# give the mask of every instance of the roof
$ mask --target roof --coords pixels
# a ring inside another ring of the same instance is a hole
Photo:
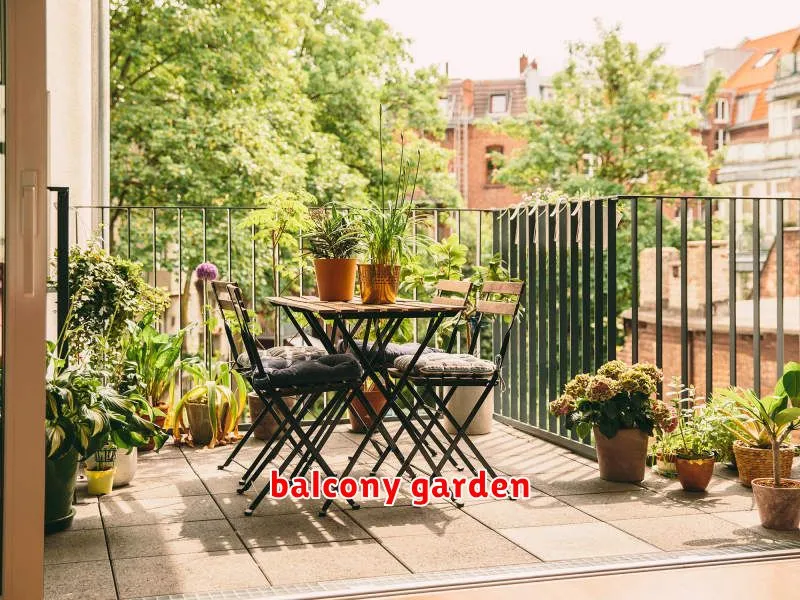
[[[480,80],[471,80],[473,97],[473,118],[478,119],[489,116],[489,107],[490,97],[495,94],[509,94],[509,114],[514,116],[524,114],[527,110],[527,98],[526,85],[523,77],[512,79]],[[465,82],[470,80],[451,80],[448,86],[448,94],[453,95],[461,94]]]
[[[800,27],[796,27],[789,30],[763,37],[750,40],[746,40],[739,45],[740,49],[748,50],[752,52],[751,56],[729,77],[722,87],[732,91],[738,96],[750,93],[757,94],[755,105],[749,121],[764,121],[768,115],[768,107],[765,93],[768,86],[773,83],[780,58],[785,54],[793,51],[800,41]],[[763,56],[775,50],[775,55],[770,60],[760,67],[755,66]],[[735,106],[732,120],[736,122]]]

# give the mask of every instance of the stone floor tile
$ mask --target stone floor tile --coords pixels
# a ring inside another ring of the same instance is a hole
[[[302,500],[295,500],[290,498],[276,499],[266,497],[260,503],[254,516],[264,516],[298,514],[298,513],[317,514],[324,501],[318,499]],[[213,497],[225,516],[230,519],[245,517],[244,512],[257,494],[257,488],[240,495],[235,493],[215,494]]]
[[[457,508],[434,505],[429,505],[424,507],[404,506],[367,508],[347,513],[374,537],[380,540],[402,536],[412,536],[424,534],[442,535],[448,533],[465,533],[487,531],[487,527]]]
[[[252,555],[273,585],[280,585],[321,582],[335,580],[385,576],[390,575],[405,574],[409,572],[402,564],[374,540],[358,540],[354,541],[323,543],[252,549]]]
[[[582,470],[585,466],[563,454],[558,454],[552,453],[539,456],[532,456],[525,454],[496,460],[488,459],[491,465],[497,469],[509,475],[517,475],[540,474],[560,472],[568,472],[576,468]]]
[[[44,600],[116,600],[115,584],[110,562],[106,560],[99,561],[66,563],[45,565],[44,570]]]
[[[131,499],[117,498],[111,498],[100,503],[104,521],[106,527],[111,527],[148,524],[221,519],[223,515],[211,497],[207,495],[170,498]]]
[[[381,543],[413,572],[417,573],[471,569],[496,566],[524,564],[539,562],[535,557],[497,533],[489,530],[479,532],[412,535],[386,538]]]
[[[96,529],[102,528],[103,524],[100,514],[99,504],[97,498],[85,498],[79,500],[73,505],[76,511],[75,516],[69,530]]]
[[[546,496],[538,496],[514,501],[504,500],[493,500],[477,503],[467,502],[463,510],[489,527],[494,529],[590,522],[594,520],[592,517],[554,498]]]
[[[137,477],[128,485],[113,490],[111,494],[103,497],[103,501],[112,498],[126,499],[130,500],[156,498],[166,498],[192,496],[201,496],[208,493],[202,481],[193,473],[189,472],[181,475],[174,475],[166,474],[162,476],[152,474],[147,477]]]
[[[107,530],[110,553],[112,559],[130,558],[242,549],[243,545],[227,520],[213,520],[211,521],[194,521],[182,523],[167,523],[121,527],[112,527]]]
[[[639,485],[628,483],[620,483],[608,481],[601,479],[597,470],[576,463],[576,467],[572,469],[562,469],[550,472],[530,475],[529,479],[535,488],[551,496],[556,496],[634,490],[642,489]]]
[[[776,541],[781,540],[800,542],[800,530],[788,531],[780,531],[768,529],[761,526],[760,516],[758,510],[750,510],[746,511],[718,512],[714,513],[714,516],[738,525],[742,528],[748,530],[748,534],[754,536],[760,541],[764,542],[772,540]]]
[[[613,525],[659,548],[669,551],[685,550],[712,547],[727,547],[747,544],[759,541],[754,533],[745,528],[710,514],[697,514],[614,521]]]
[[[604,521],[688,514],[700,514],[699,510],[693,507],[691,501],[681,501],[663,496],[654,492],[640,488],[636,490],[596,494],[581,494],[570,496],[560,496],[559,499],[596,518]]]
[[[180,447],[169,441],[157,452],[153,451],[142,451],[141,448],[138,452],[138,463],[141,464],[145,462],[172,459],[184,459],[184,457]]]
[[[114,560],[114,569],[121,599],[176,594],[184,594],[264,587],[269,584],[263,574],[246,550],[172,555],[158,558],[146,557]]]
[[[680,488],[667,490],[664,494],[669,498],[681,501],[688,501],[695,508],[708,513],[748,510],[755,509],[755,505],[751,489],[741,485],[738,481],[721,478],[713,478],[706,493],[686,492]]]
[[[657,552],[657,548],[608,524],[600,522],[589,523],[503,529],[499,532],[540,559],[548,561]]]
[[[67,530],[45,536],[45,547],[44,560],[45,564],[56,564],[76,562],[108,560],[108,555],[104,531],[100,529],[87,529],[83,530]]]
[[[339,510],[331,510],[326,517],[320,517],[313,513],[304,513],[264,516],[243,517],[230,520],[233,526],[248,548],[306,544],[322,542],[343,541],[370,538],[369,534],[350,519]]]

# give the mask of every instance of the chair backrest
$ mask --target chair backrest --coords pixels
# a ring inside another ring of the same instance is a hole
[[[470,293],[473,285],[471,281],[443,280],[438,280],[435,286],[433,301],[437,303],[460,307],[462,310],[458,315],[454,322],[453,329],[445,349],[447,352],[451,352],[455,344],[459,334],[458,327],[461,321],[463,314],[463,309],[466,308]]]
[[[476,332],[479,327],[484,315],[501,316],[511,316],[511,323],[504,334],[499,353],[499,364],[502,365],[508,347],[511,329],[518,314],[521,301],[525,287],[525,281],[485,281],[478,295],[476,303]],[[473,338],[473,346],[476,342],[476,334]],[[471,353],[475,348],[470,348]]]
[[[212,287],[219,307],[225,330],[234,358],[236,368],[240,367],[238,360],[240,352],[235,341],[235,337],[226,312],[232,313],[238,324],[238,329],[252,370],[256,371],[258,375],[263,377],[265,373],[258,350],[258,346],[250,327],[251,322],[241,290],[237,283],[224,281],[212,281]]]

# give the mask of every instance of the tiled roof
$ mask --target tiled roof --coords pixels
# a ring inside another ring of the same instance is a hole
[[[760,38],[744,41],[738,48],[751,51],[751,55],[728,79],[721,87],[733,91],[738,96],[748,93],[758,93],[750,121],[758,121],[766,119],[768,114],[768,108],[765,93],[766,89],[774,80],[777,66],[781,56],[794,50],[797,46],[800,39],[800,26],[789,30]],[[765,65],[759,67],[755,66],[762,57],[773,50],[777,52]],[[735,123],[736,116],[734,107],[733,119]]]
[[[483,118],[489,115],[489,103],[491,95],[507,93],[509,97],[509,114],[516,116],[525,113],[527,109],[527,101],[525,81],[522,77],[514,79],[480,80],[471,81],[473,92],[473,105],[474,109],[473,118],[478,119]],[[448,95],[460,95],[466,80],[450,80],[448,87]]]

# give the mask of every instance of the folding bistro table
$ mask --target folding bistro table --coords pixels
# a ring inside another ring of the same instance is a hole
[[[369,378],[388,401],[377,415],[359,387],[354,388],[348,399],[323,411],[318,418],[322,423],[317,429],[314,441],[319,449],[323,446],[351,401],[360,401],[369,416],[367,432],[340,477],[345,477],[350,474],[368,444],[373,443],[379,451],[384,451],[373,438],[375,433],[380,434],[386,446],[403,465],[408,463],[382,421],[391,409],[415,444],[416,452],[424,458],[432,471],[437,465],[428,450],[426,438],[413,422],[412,417],[404,413],[399,403],[401,393],[414,366],[446,318],[460,314],[462,307],[451,304],[398,299],[395,304],[375,305],[363,304],[357,298],[350,302],[324,302],[309,296],[267,298],[274,306],[281,307],[304,341],[311,346],[311,342],[297,316],[302,316],[308,324],[314,336],[319,339],[329,353],[337,353],[336,338],[340,335],[346,349],[360,361],[364,370],[362,384]],[[404,321],[413,318],[428,318],[428,325],[407,370],[394,382],[390,377],[384,360],[386,348]],[[319,514],[324,515],[332,502],[327,500]],[[310,466],[313,456],[300,460],[305,461],[304,472]],[[319,320],[333,322],[330,331]],[[413,470],[407,469],[408,474],[413,477]]]

